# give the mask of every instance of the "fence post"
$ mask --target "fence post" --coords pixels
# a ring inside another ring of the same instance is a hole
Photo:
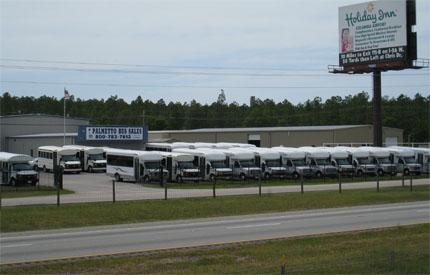
[[[163,183],[162,184],[164,185],[165,195],[165,200],[167,200],[167,195],[168,191],[167,188],[168,190],[167,186],[167,182],[164,178],[163,180]]]
[[[2,185],[0,185],[0,211],[1,209],[1,204],[2,190],[1,192],[2,188]],[[1,183],[1,178],[0,181]]]
[[[376,174],[377,174],[377,192],[379,192],[379,175],[378,170]]]
[[[281,275],[285,275],[285,255],[283,255],[282,258],[281,273]]]
[[[37,171],[37,190],[40,191],[40,171]]]
[[[262,193],[261,187],[262,189],[261,180],[261,175],[260,173],[259,180],[259,195],[261,198],[261,191]]]
[[[115,179],[113,179],[112,182],[112,189],[113,199],[113,203],[117,202],[116,201],[116,196],[115,183]]]
[[[341,173],[339,173],[339,193],[343,192],[342,191],[342,185],[341,187],[342,182],[341,177],[342,179]]]
[[[216,168],[215,170],[215,174],[213,180],[213,198],[216,198],[216,179],[217,177],[216,172]]]
[[[412,185],[413,179],[412,174],[410,171],[410,192],[412,192]]]
[[[391,264],[393,270],[395,266],[395,253],[393,250],[391,253]]]
[[[401,175],[403,176],[401,176],[402,180],[402,187],[404,187],[405,186],[404,181],[404,170]]]
[[[301,173],[301,194],[305,193],[304,192],[303,187],[303,173]]]
[[[57,199],[57,207],[61,206],[60,205],[60,187],[58,182],[54,182],[56,183]],[[55,180],[57,180],[56,176],[55,178],[54,176]]]

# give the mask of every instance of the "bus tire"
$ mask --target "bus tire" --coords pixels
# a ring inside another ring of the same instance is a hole
[[[410,172],[409,169],[405,169],[404,172],[404,174],[405,176],[409,176]]]
[[[241,181],[245,181],[246,179],[246,178],[245,174],[241,173],[243,174],[240,174],[239,179]]]
[[[16,186],[16,182],[15,178],[11,178],[10,183],[11,186]]]
[[[43,167],[43,172],[47,173],[46,172],[48,171],[45,165]]]
[[[264,180],[270,180],[271,179],[271,175],[269,173],[265,173],[264,176]]]
[[[318,178],[322,178],[322,174],[321,171],[317,171],[316,174],[317,179]]]
[[[358,170],[357,172],[357,176],[359,176],[359,177],[363,176],[363,171],[362,170]]]
[[[143,177],[143,182],[147,183],[148,181],[149,183],[149,176],[147,175]]]
[[[384,171],[381,169],[380,168],[377,172],[378,176],[383,176],[384,175]]]
[[[297,172],[293,172],[292,176],[294,179],[298,179],[299,178],[299,174]]]
[[[176,181],[182,183],[183,181],[183,179],[181,175],[179,175],[176,177]]]
[[[92,166],[89,166],[88,168],[88,172],[93,173],[94,171]]]
[[[213,174],[211,174],[209,178],[212,182],[215,178],[215,175]]]

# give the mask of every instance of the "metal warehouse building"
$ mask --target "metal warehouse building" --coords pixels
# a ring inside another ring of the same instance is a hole
[[[373,143],[373,126],[369,125],[350,125],[348,126],[310,126],[288,127],[269,127],[247,128],[215,128],[188,130],[154,131],[149,131],[149,141],[157,142],[166,141],[197,142],[232,142],[249,143],[264,147],[270,147],[282,145],[290,147],[311,146],[320,146],[331,143],[355,143],[360,144]],[[403,142],[403,130],[395,128],[383,127],[383,140],[386,145],[396,145]]]

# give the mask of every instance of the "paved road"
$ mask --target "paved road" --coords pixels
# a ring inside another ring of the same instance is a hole
[[[193,220],[188,220],[99,227],[2,234],[0,241],[1,263],[17,261],[77,256],[95,254],[193,245],[286,236],[312,233],[333,231],[422,222],[429,222],[429,201],[422,202],[341,208],[253,215],[212,218]]]
[[[75,194],[61,195],[61,203],[97,202],[104,201],[112,201],[112,178],[107,176],[103,173],[92,174],[88,173],[83,173],[79,174],[68,174],[64,175],[64,188],[72,190],[76,192]],[[164,189],[145,187],[141,185],[128,182],[119,182],[115,184],[116,192],[116,201],[129,200],[154,199],[164,199],[165,194]],[[57,201],[56,196],[39,196],[35,197],[8,199],[2,199],[2,206],[30,205],[45,204],[56,204]],[[168,198],[205,197],[212,197],[212,189],[168,189]],[[216,189],[216,196],[258,194],[259,190],[256,184],[256,187],[242,188]],[[262,194],[289,192],[300,192],[300,185],[294,186],[276,186],[262,187]],[[356,183],[347,183],[342,185],[342,190],[365,188],[376,188],[376,182],[358,182]],[[304,191],[338,190],[338,184],[308,185],[305,184]],[[399,180],[380,182],[380,187],[401,186],[401,181]],[[423,179],[413,180],[413,185],[424,184],[430,184],[430,180],[427,178]],[[53,174],[44,174],[44,178],[51,176]],[[409,185],[409,180],[405,180],[405,184]]]

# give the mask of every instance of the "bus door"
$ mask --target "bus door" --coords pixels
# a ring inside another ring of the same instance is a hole
[[[201,177],[203,179],[205,179],[206,172],[205,165],[205,158],[203,157],[202,156],[199,160],[200,178]]]
[[[134,158],[134,177],[136,182],[139,178],[139,166],[140,166],[139,162],[139,158]]]
[[[0,162],[1,177],[2,183],[7,184],[9,180],[8,175],[9,177],[9,167],[8,162]]]

